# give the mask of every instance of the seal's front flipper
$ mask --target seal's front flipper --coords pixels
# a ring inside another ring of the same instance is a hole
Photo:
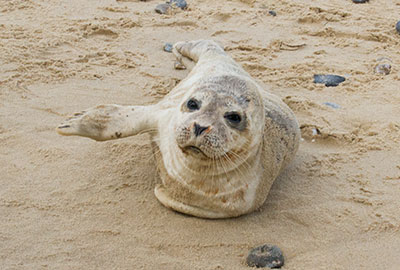
[[[154,106],[131,106],[109,105],[100,105],[75,114],[60,125],[55,129],[59,134],[67,136],[73,135],[87,137],[91,138],[98,141],[102,141],[121,138],[129,136],[135,135],[142,131],[150,131],[156,129],[156,122],[152,116],[155,110]]]

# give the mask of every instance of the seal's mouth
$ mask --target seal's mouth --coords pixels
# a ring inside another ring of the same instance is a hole
[[[185,153],[192,153],[196,155],[200,155],[200,154],[204,156],[206,156],[204,152],[198,147],[190,145],[190,146],[183,147],[182,150]]]
[[[203,151],[199,148],[194,146],[187,146],[186,148],[187,150],[191,150],[195,152],[196,153],[200,153]]]

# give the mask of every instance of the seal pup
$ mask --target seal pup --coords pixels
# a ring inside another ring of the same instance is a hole
[[[155,196],[164,206],[186,214],[204,218],[225,218],[239,216],[253,211],[263,204],[275,179],[294,156],[298,148],[300,135],[298,123],[292,111],[276,96],[266,91],[224,51],[222,47],[210,39],[175,43],[173,51],[181,66],[194,66],[188,76],[157,104],[145,106],[100,105],[75,114],[57,127],[57,132],[62,135],[75,135],[87,137],[100,141],[122,138],[144,132],[151,133],[157,167],[162,183],[155,187]]]

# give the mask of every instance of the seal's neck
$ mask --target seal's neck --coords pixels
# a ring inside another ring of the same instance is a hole
[[[186,181],[190,178],[190,181],[202,181],[206,178],[211,179],[223,178],[236,179],[249,177],[254,178],[254,165],[259,163],[260,157],[260,148],[258,145],[238,154],[228,152],[225,156],[216,159],[206,158],[201,158],[188,154],[181,150],[175,142],[170,141],[168,146],[159,145],[166,148],[161,151],[164,153],[163,159],[165,168],[170,176]],[[165,153],[169,153],[166,156]]]

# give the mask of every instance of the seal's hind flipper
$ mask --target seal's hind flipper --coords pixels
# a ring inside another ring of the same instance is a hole
[[[155,129],[156,125],[155,121],[152,117],[152,112],[155,112],[153,106],[131,106],[109,105],[100,105],[81,112],[76,113],[56,128],[57,132],[62,135],[69,136],[73,135],[87,137],[91,138],[98,141],[102,141],[121,138],[134,135],[142,131]]]
[[[175,46],[172,51],[176,58],[175,69],[183,70],[186,69],[189,71],[191,71],[196,64],[192,59],[182,54],[181,53]]]
[[[186,42],[184,41],[175,43],[173,47],[173,52],[176,57],[178,62],[190,70],[194,65],[196,63],[200,60],[200,58],[208,54],[225,54],[223,48],[215,42],[211,40],[197,40],[195,41],[190,41]]]

